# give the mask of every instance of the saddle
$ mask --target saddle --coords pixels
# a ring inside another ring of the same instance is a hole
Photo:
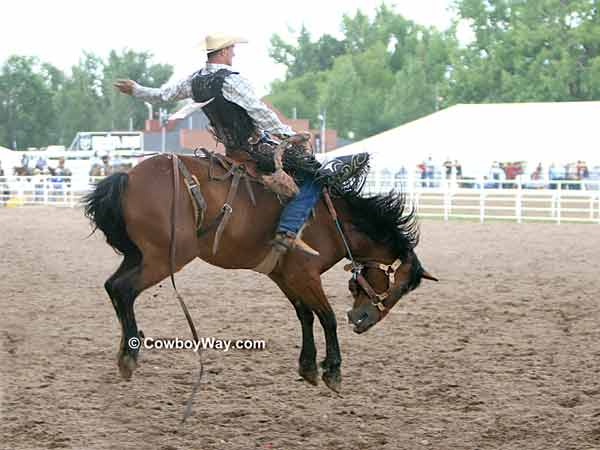
[[[233,211],[231,206],[239,188],[240,181],[243,180],[253,205],[256,206],[251,180],[263,185],[277,195],[278,199],[283,203],[299,190],[295,180],[283,170],[287,146],[290,142],[283,141],[273,151],[274,171],[270,173],[265,173],[259,169],[260,163],[252,158],[247,152],[243,151],[236,153],[231,152],[226,156],[201,148],[196,149],[194,156],[198,158],[206,158],[208,162],[208,172],[209,180],[223,181],[233,177],[226,201],[219,214],[210,224],[204,225],[204,212],[206,208],[206,202],[201,192],[199,181],[176,155],[172,155],[174,169],[183,175],[185,184],[192,199],[196,217],[197,235],[201,236],[217,226],[217,232],[213,247],[213,254],[217,253],[220,237]],[[349,157],[335,159],[324,165],[317,162],[319,169],[310,175],[325,188],[335,196],[352,195],[359,195],[362,188],[368,167],[369,154],[359,154]],[[214,171],[214,165],[218,165],[226,172],[222,175],[216,175]],[[304,136],[291,141],[292,145],[303,142]]]
[[[310,154],[309,140],[311,136],[307,133],[300,133],[279,142],[273,140],[265,135],[254,137],[249,140],[250,147],[246,150],[226,148],[226,154],[234,163],[243,164],[246,168],[249,174],[279,196],[285,198],[291,198],[298,193],[298,185],[302,180],[293,176],[293,168],[284,167],[284,157],[286,161],[290,152],[299,152]]]

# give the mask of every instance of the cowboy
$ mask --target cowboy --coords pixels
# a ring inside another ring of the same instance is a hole
[[[205,105],[203,109],[218,140],[224,144],[228,155],[235,159],[236,152],[242,151],[251,154],[253,147],[264,143],[272,144],[271,135],[281,140],[297,135],[290,127],[282,123],[274,112],[268,108],[256,95],[250,83],[238,73],[231,70],[236,44],[247,43],[246,39],[221,33],[206,35],[205,42],[207,61],[205,67],[189,76],[173,84],[166,84],[159,88],[144,87],[131,80],[117,80],[114,85],[120,92],[140,98],[148,102],[180,100],[190,98]],[[319,199],[320,189],[311,177],[301,183],[297,192],[284,208],[278,226],[274,243],[277,249],[282,253],[291,248],[296,247],[307,254],[316,255],[320,254],[299,238],[300,231],[312,209]]]

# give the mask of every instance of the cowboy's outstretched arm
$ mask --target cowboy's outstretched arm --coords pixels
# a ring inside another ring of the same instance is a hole
[[[191,81],[192,75],[173,84],[165,84],[159,88],[153,88],[142,86],[132,80],[118,80],[114,83],[114,87],[124,94],[131,95],[151,103],[154,102],[178,100],[189,98],[192,96]]]

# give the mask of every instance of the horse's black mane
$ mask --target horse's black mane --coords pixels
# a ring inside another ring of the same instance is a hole
[[[351,212],[351,220],[358,229],[366,234],[374,241],[388,245],[395,254],[403,258],[418,245],[419,237],[419,229],[414,207],[407,211],[405,194],[401,192],[391,192],[385,195],[363,196],[362,192],[370,167],[370,155],[366,152],[334,159],[323,165],[311,154],[307,154],[303,147],[288,149],[284,155],[284,167],[288,173],[292,174],[298,184],[302,183],[304,174],[310,174],[318,183],[327,186],[332,196],[346,200]],[[272,161],[272,155],[267,155],[266,161]]]
[[[394,253],[404,257],[408,251],[412,250],[418,245],[419,237],[419,229],[415,209],[411,208],[407,213],[406,197],[404,193],[393,191],[387,194],[363,197],[364,196],[347,194],[343,198],[347,201],[351,214],[351,221],[358,229],[366,234],[373,240],[391,246]]]

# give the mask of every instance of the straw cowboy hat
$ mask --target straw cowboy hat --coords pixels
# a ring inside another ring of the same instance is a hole
[[[245,43],[249,42],[244,38],[239,36],[230,35],[222,33],[210,33],[205,38],[205,48],[207,53],[209,53],[220,50],[239,43]]]

